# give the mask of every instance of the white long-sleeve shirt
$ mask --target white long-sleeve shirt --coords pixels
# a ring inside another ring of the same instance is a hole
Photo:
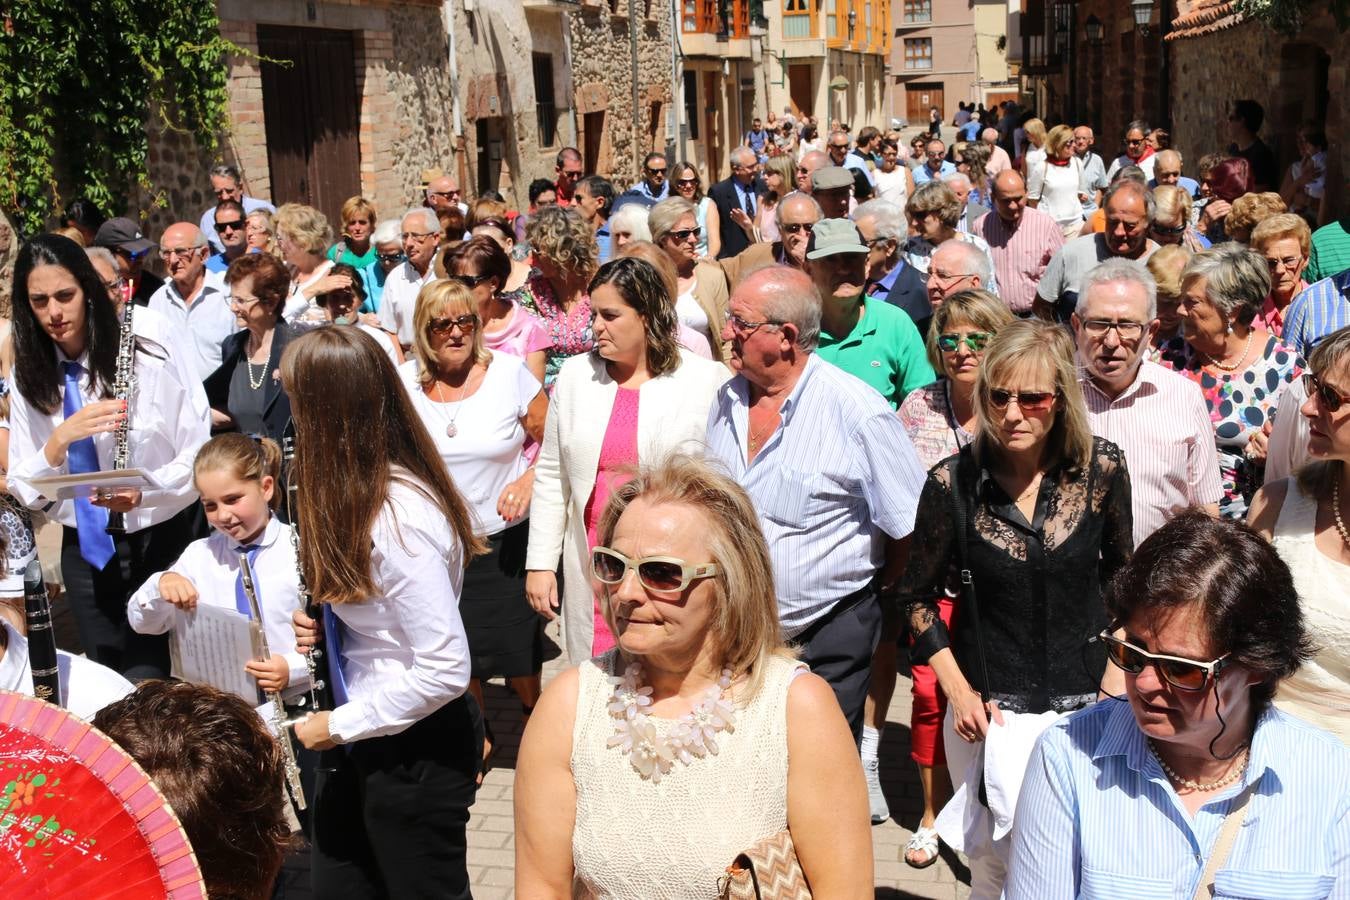
[[[209,437],[209,410],[205,393],[192,365],[176,357],[182,352],[163,343],[163,318],[145,315],[139,307],[132,318],[139,345],[135,355],[135,386],[130,400],[129,467],[147,470],[164,488],[145,491],[140,505],[126,514],[126,530],[133,533],[171,518],[198,498],[192,479],[192,464],[199,449]],[[64,526],[76,527],[75,507],[71,500],[50,501],[29,484],[26,479],[69,474],[69,457],[58,467],[49,466],[44,450],[45,444],[65,418],[61,402],[51,414],[35,408],[17,388],[11,392],[10,443],[8,490],[29,508],[41,510]],[[112,470],[116,436],[110,432],[92,436],[101,470]],[[79,381],[84,406],[105,399],[93,393],[86,353],[76,360],[85,370]],[[66,360],[57,348],[58,361]],[[64,399],[64,378],[59,391]]]
[[[464,549],[441,510],[410,481],[407,473],[395,470],[385,505],[372,528],[371,572],[380,594],[361,601],[331,607],[342,624],[342,658],[348,701],[331,712],[329,732],[341,743],[400,733],[461,695],[467,687],[471,669],[467,638],[458,608],[463,576]]]
[[[199,593],[199,604],[237,610],[236,587],[239,570],[239,543],[221,532],[213,532],[209,537],[193,542],[167,570],[153,574],[128,600],[127,620],[136,633],[159,634],[171,631],[179,618],[193,614],[179,610],[160,596],[160,578],[171,571],[190,581]],[[292,615],[300,605],[295,553],[290,541],[289,527],[272,517],[256,543],[260,548],[251,567],[262,616],[262,624],[270,653],[286,658],[289,669],[289,683],[282,693],[285,701],[293,701],[308,691],[310,684],[305,658],[296,649],[296,641],[292,626]]]
[[[117,672],[84,657],[57,650],[59,680],[62,694],[61,705],[80,718],[90,720],[100,709],[132,693],[134,686]],[[8,621],[0,617],[0,631],[3,631],[4,645],[0,653],[0,689],[33,696],[34,692],[28,642]]]

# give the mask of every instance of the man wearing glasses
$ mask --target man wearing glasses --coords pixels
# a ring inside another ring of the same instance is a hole
[[[946,151],[945,145],[942,140],[935,139],[928,142],[925,148],[925,163],[913,173],[916,186],[926,183],[932,180],[945,181],[948,176],[956,173],[956,166],[945,159]]]
[[[718,209],[721,243],[717,258],[722,259],[737,256],[751,245],[751,239],[733,217],[734,210],[741,210],[753,223],[760,199],[755,190],[755,180],[758,169],[758,161],[753,150],[746,147],[738,147],[730,153],[731,177],[712,185],[707,193]]]
[[[461,192],[457,180],[451,176],[442,175],[431,180],[426,188],[425,195],[426,206],[438,214],[453,209],[457,209],[463,214],[467,214],[468,208],[461,200]]]
[[[236,331],[236,319],[228,304],[223,283],[218,278],[206,278],[207,240],[198,227],[189,222],[177,222],[166,229],[160,241],[159,255],[170,277],[150,299],[148,306],[171,323],[180,339],[190,337],[194,350],[193,359],[198,377],[203,381],[219,368],[223,358],[221,343]]]
[[[1124,138],[1125,152],[1114,160],[1107,173],[1107,183],[1114,182],[1116,172],[1126,166],[1136,166],[1143,170],[1146,181],[1154,179],[1156,161],[1155,150],[1147,143],[1147,135],[1150,129],[1147,123],[1141,119],[1128,124]]]
[[[99,227],[94,242],[95,246],[106,248],[113,253],[118,269],[118,276],[130,286],[130,296],[133,303],[144,306],[164,282],[155,274],[144,269],[144,264],[154,243],[143,236],[137,224],[128,218],[118,217],[109,220]]]
[[[1093,434],[1115,443],[1123,450],[1130,477],[1134,538],[1136,546],[1176,514],[1192,506],[1200,506],[1217,517],[1222,490],[1218,458],[1212,438],[1213,426],[1203,397],[1196,383],[1144,357],[1157,327],[1155,281],[1145,268],[1123,259],[1111,259],[1086,272],[1071,323],[1077,342],[1080,378]]]
[[[735,291],[742,279],[758,269],[775,264],[804,270],[806,250],[813,226],[824,217],[820,207],[809,194],[794,191],[782,199],[775,210],[775,219],[781,236],[779,241],[754,243],[737,256],[718,260],[726,276],[731,291]]]
[[[211,191],[218,203],[227,200],[232,200],[239,203],[243,206],[245,216],[259,208],[275,214],[275,207],[267,201],[244,194],[240,172],[235,166],[222,164],[214,166],[210,171],[209,176]],[[224,244],[218,237],[213,227],[216,207],[214,206],[204,212],[198,225],[214,252],[224,251]]]
[[[247,250],[246,220],[242,204],[233,200],[222,200],[215,209],[213,228],[224,249],[209,256],[205,265],[208,276],[223,276],[230,263],[242,256]]]
[[[643,163],[643,178],[629,190],[646,198],[653,204],[666,198],[669,194],[668,173],[669,164],[664,154],[653,152],[648,154]]]
[[[399,342],[405,353],[412,348],[415,336],[413,322],[416,299],[423,286],[436,279],[432,263],[441,234],[438,220],[434,211],[426,206],[407,210],[401,220],[400,238],[405,259],[387,274],[378,311],[381,327],[397,335]]]
[[[555,161],[555,188],[557,205],[567,207],[573,202],[573,194],[575,187],[584,176],[584,164],[580,153],[575,147],[564,147],[557,155]]]
[[[1177,150],[1167,149],[1158,152],[1155,157],[1154,178],[1147,184],[1150,189],[1162,185],[1172,185],[1180,187],[1188,193],[1192,198],[1196,197],[1199,191],[1198,181],[1182,175],[1183,158]]]
[[[860,203],[870,199],[874,192],[875,185],[871,171],[862,157],[850,152],[851,138],[846,130],[835,130],[829,136],[826,147],[830,164],[850,170],[854,178],[854,196]]]

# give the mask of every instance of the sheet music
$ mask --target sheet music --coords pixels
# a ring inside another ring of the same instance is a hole
[[[260,638],[258,625],[231,609],[200,604],[192,611],[176,610],[175,623],[171,633],[170,647],[173,676],[185,681],[209,684],[221,690],[238,695],[253,707],[260,703],[257,682],[243,670],[246,663],[257,657]]]

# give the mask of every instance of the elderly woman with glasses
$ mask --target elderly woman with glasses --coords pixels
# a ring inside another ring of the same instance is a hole
[[[910,662],[930,665],[948,702],[944,731],[945,751],[958,790],[938,818],[937,830],[947,843],[970,857],[973,898],[997,898],[1005,875],[1009,828],[1014,828],[1018,777],[1034,736],[1058,715],[1094,703],[1104,680],[1099,655],[1095,667],[1082,653],[1084,645],[1106,625],[1100,585],[1128,559],[1133,545],[1129,481],[1122,451],[1115,445],[1091,434],[1071,340],[1063,328],[1037,319],[1004,324],[985,347],[974,386],[975,438],[931,470],[920,498],[908,566],[897,589],[901,608],[907,610],[913,641]],[[952,586],[952,571],[961,571],[956,606],[960,611],[950,629],[943,623],[939,601]],[[929,835],[927,845],[932,853],[938,835]]]
[[[560,560],[565,581],[561,605],[564,644],[572,662],[581,662],[612,647],[614,637],[591,590],[587,565],[600,515],[611,492],[637,464],[652,463],[688,441],[702,442],[715,392],[729,374],[725,367],[680,349],[676,343],[677,319],[661,275],[651,264],[637,258],[620,258],[604,265],[589,286],[594,315],[595,351],[565,363],[555,385],[553,406],[538,461],[527,565],[526,593],[536,611],[552,620],[560,607],[556,574]]]
[[[1099,637],[1111,666],[1124,678],[1124,702],[1104,701],[1053,725],[1040,739],[1024,775],[1006,895],[1009,900],[1140,897],[1342,897],[1350,885],[1350,751],[1334,737],[1271,706],[1271,699],[1310,656],[1312,635],[1290,569],[1273,547],[1246,526],[1193,510],[1179,515],[1145,540],[1110,585],[1106,598],[1110,622]]]
[[[1160,361],[1198,384],[1210,409],[1224,490],[1219,512],[1226,517],[1244,518],[1251,497],[1262,482],[1270,427],[1284,391],[1302,372],[1303,360],[1263,326],[1257,316],[1270,291],[1271,279],[1266,260],[1237,243],[1226,243],[1194,255],[1181,274],[1182,298],[1177,312],[1181,318],[1183,339],[1170,342],[1163,350]]]
[[[721,249],[720,220],[715,203],[703,191],[699,174],[695,166],[687,162],[679,162],[672,169],[671,185],[673,192],[671,196],[681,197],[696,206],[696,226],[699,230],[696,252],[699,258],[716,258]]]
[[[595,546],[579,576],[596,583],[605,618],[617,636],[617,648],[559,674],[544,694],[521,744],[515,794],[516,894],[523,897],[715,897],[733,859],[754,845],[790,834],[795,857],[813,896],[854,900],[873,897],[873,862],[861,768],[846,722],[828,685],[798,662],[782,638],[770,556],[752,501],[735,481],[700,461],[680,456],[652,467],[618,487],[603,511]]]
[[[1282,213],[1270,217],[1259,223],[1252,231],[1250,245],[1252,249],[1264,257],[1271,275],[1271,287],[1258,318],[1269,332],[1277,336],[1283,336],[1284,315],[1293,301],[1308,285],[1303,276],[1309,262],[1311,247],[1311,235],[1309,227],[1302,217],[1289,213]]]
[[[1181,275],[1194,253],[1181,244],[1163,245],[1150,256],[1145,265],[1157,284],[1157,314],[1159,326],[1150,339],[1148,358],[1155,362],[1160,361],[1162,350],[1171,342],[1181,336],[1181,318],[1179,314],[1179,307],[1181,300]]]
[[[1155,211],[1149,225],[1149,237],[1161,246],[1180,245],[1193,253],[1211,247],[1211,242],[1195,230],[1192,224],[1193,201],[1191,195],[1183,188],[1176,185],[1160,184],[1153,189]]]
[[[907,239],[904,246],[906,261],[921,273],[927,276],[933,255],[939,245],[951,239],[974,245],[982,251],[988,260],[988,269],[992,273],[995,269],[988,243],[981,237],[959,231],[958,226],[965,209],[956,194],[946,183],[930,181],[918,186],[907,202],[906,209],[912,236]],[[981,285],[997,295],[997,287],[991,273],[990,284]]]
[[[672,197],[657,203],[649,212],[649,224],[653,242],[665,252],[677,270],[678,290],[675,306],[676,315],[683,324],[707,338],[715,360],[722,360],[727,355],[720,336],[726,319],[729,297],[726,276],[716,264],[701,260],[696,248],[700,232],[694,205],[683,197]]]
[[[574,210],[553,205],[541,208],[530,220],[525,234],[534,255],[536,269],[527,280],[519,300],[523,308],[538,319],[547,331],[551,344],[547,351],[544,385],[550,392],[564,362],[570,357],[585,353],[593,348],[592,313],[587,287],[598,266],[598,249],[593,228]]]
[[[1350,747],[1350,530],[1344,526],[1350,507],[1350,328],[1345,327],[1325,337],[1311,353],[1303,380],[1306,397],[1297,413],[1303,421],[1308,462],[1291,477],[1266,484],[1254,498],[1247,522],[1271,541],[1291,571],[1311,633],[1322,636],[1312,658],[1281,684],[1275,702],[1282,709],[1333,732]],[[1278,452],[1272,436],[1272,455]],[[1281,417],[1296,410],[1282,409]]]
[[[456,280],[441,280],[422,287],[414,313],[415,338],[412,358],[400,370],[413,403],[455,484],[460,487],[471,514],[475,536],[489,546],[488,554],[472,558],[465,572],[459,608],[467,633],[472,668],[469,689],[482,707],[482,680],[502,676],[520,699],[526,719],[539,697],[543,647],[541,621],[525,598],[525,554],[535,474],[524,451],[528,441],[541,441],[549,403],[541,382],[520,356],[487,349],[480,310],[472,292]],[[484,748],[484,766],[490,760],[497,745],[489,727]]]

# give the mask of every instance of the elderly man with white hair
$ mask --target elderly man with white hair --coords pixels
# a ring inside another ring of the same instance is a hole
[[[958,230],[967,234],[974,234],[974,224],[981,216],[990,211],[989,207],[980,204],[970,199],[973,186],[969,176],[962,172],[957,171],[943,177],[943,182],[949,186],[956,195],[963,208],[963,212],[958,222]]]
[[[962,290],[984,289],[989,290],[994,277],[992,264],[987,254],[974,244],[955,239],[941,243],[936,249],[930,260],[927,282],[928,299],[933,311],[950,296]]]
[[[406,260],[386,276],[379,312],[380,326],[396,335],[405,353],[412,348],[414,341],[413,319],[417,296],[425,285],[436,279],[432,262],[441,234],[439,222],[434,211],[427,207],[416,207],[407,210],[401,220],[399,235]]]
[[[925,336],[932,310],[928,300],[924,276],[905,260],[902,250],[907,237],[907,225],[903,209],[885,200],[875,199],[859,205],[851,216],[868,248],[866,295],[879,298],[903,310],[915,324],[921,336]]]
[[[980,133],[980,140],[991,148],[989,161],[986,165],[986,173],[992,179],[1001,172],[1012,168],[1012,163],[1007,151],[998,145],[999,134],[998,130],[992,127],[987,127]]]
[[[721,247],[717,255],[719,259],[735,256],[750,246],[753,241],[741,225],[742,219],[754,221],[760,198],[757,193],[755,182],[758,171],[758,160],[754,151],[742,145],[730,153],[731,174],[728,178],[713,185],[708,192],[708,196],[717,207],[721,241]]]
[[[1198,384],[1145,357],[1157,327],[1156,282],[1146,268],[1123,258],[1112,258],[1084,273],[1071,323],[1077,340],[1080,380],[1093,434],[1117,445],[1124,452],[1129,473],[1134,537],[1136,546],[1177,513],[1196,505],[1217,516],[1223,491],[1210,414]]]

